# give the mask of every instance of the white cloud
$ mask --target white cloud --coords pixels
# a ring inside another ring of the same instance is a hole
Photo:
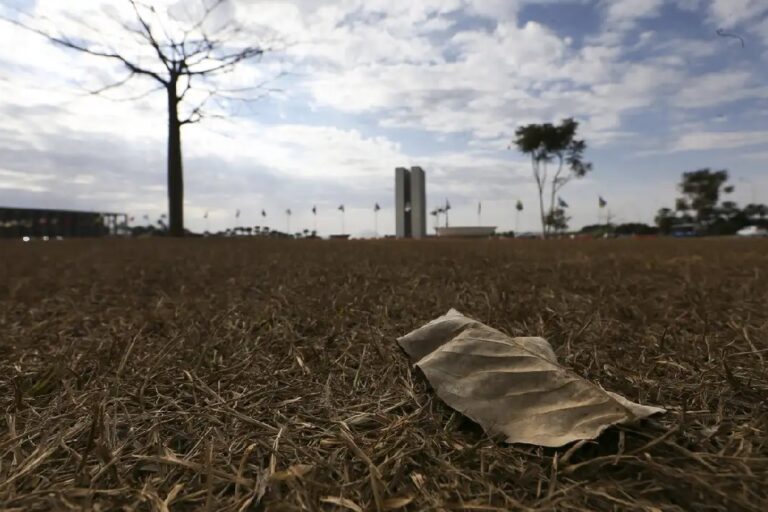
[[[731,28],[748,21],[753,20],[765,13],[768,9],[768,4],[763,0],[712,0],[710,7],[710,12],[714,22],[721,28]]]
[[[705,107],[719,105],[738,100],[757,97],[768,98],[768,86],[755,86],[751,84],[753,77],[752,72],[741,71],[729,73],[713,73],[691,78],[679,92],[674,102],[675,105],[688,108]]]
[[[634,23],[637,19],[656,16],[663,5],[664,0],[610,0],[603,3],[606,7],[606,23],[609,25],[622,25]]]
[[[486,17],[494,20],[498,20],[504,22],[516,20],[521,2],[517,0],[474,0],[468,2],[469,12],[477,15],[481,17]]]
[[[313,179],[318,181],[355,179],[351,186],[364,186],[365,180],[390,175],[396,166],[410,164],[409,157],[403,154],[398,144],[383,137],[365,137],[356,130],[346,130],[333,127],[285,124],[267,126],[246,121],[232,121],[221,124],[217,123],[209,130],[200,127],[196,130],[187,134],[189,157],[202,159],[222,154],[231,162],[246,161],[256,168],[268,169],[286,178]],[[243,144],[242,140],[248,140],[249,144]]]
[[[708,132],[694,132],[684,134],[678,138],[672,147],[672,151],[705,151],[735,149],[759,145],[768,144],[768,131],[720,131],[718,132],[710,131]]]
[[[28,191],[29,192],[44,192],[49,189],[42,183],[53,178],[53,175],[37,174],[33,174],[5,169],[0,169],[0,189]]]
[[[759,161],[763,162],[767,162],[768,160],[768,151],[757,151],[759,152],[754,152],[748,153],[744,156],[745,158]]]

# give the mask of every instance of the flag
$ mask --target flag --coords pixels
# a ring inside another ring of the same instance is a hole
[[[235,214],[235,218],[239,218],[240,216],[240,209],[237,209]]]
[[[374,211],[377,212],[381,209],[380,205],[377,203],[375,203],[374,207]]]
[[[208,218],[209,213],[207,210],[204,214],[203,218],[206,219]]]
[[[286,211],[286,215],[290,216],[292,214],[291,209],[287,209]]]
[[[602,208],[606,206],[607,205],[607,201],[601,196],[599,196],[599,207]]]
[[[522,201],[518,200],[516,206],[517,211],[521,211],[524,209]]]
[[[481,202],[478,202],[478,206],[477,209],[478,215],[480,215],[482,211],[482,206]]]
[[[343,204],[341,204],[338,208],[339,211],[344,212],[345,210],[345,208]]]
[[[261,213],[262,217],[266,217],[267,215],[266,211],[263,209],[262,208]]]
[[[134,222],[134,218],[132,215],[129,219],[129,222]]]
[[[447,198],[446,200],[444,210],[447,211],[451,209],[451,206]]]
[[[314,216],[315,214],[316,216],[317,210],[316,205],[313,205],[312,210],[311,210]]]
[[[558,206],[561,208],[568,208],[568,205],[562,198],[558,197]]]

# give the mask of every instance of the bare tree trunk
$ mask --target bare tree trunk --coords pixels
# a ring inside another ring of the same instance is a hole
[[[549,214],[553,220],[554,218],[556,193],[558,189],[556,188],[558,183],[559,177],[561,173],[563,166],[563,157],[559,154],[559,163],[558,170],[551,182],[551,192],[549,210]]]
[[[543,196],[543,190],[541,185],[539,185],[539,192],[540,212],[542,228],[542,237],[546,239],[548,234],[547,227],[545,211]]]
[[[168,146],[167,165],[169,224],[169,236],[184,237],[183,200],[183,176],[181,142],[181,124],[179,120],[178,111],[177,82],[173,75],[167,87],[168,101]]]
[[[547,234],[546,227],[546,223],[544,205],[544,201],[543,197],[544,191],[539,169],[540,163],[532,156],[532,163],[534,170],[534,175],[538,189],[539,195],[540,211],[540,215],[542,227],[542,237],[546,238]]]

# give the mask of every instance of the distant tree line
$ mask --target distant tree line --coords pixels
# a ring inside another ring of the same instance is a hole
[[[630,223],[614,224],[610,223],[606,224],[597,224],[584,226],[579,232],[583,234],[588,234],[596,236],[606,235],[623,236],[651,236],[659,234],[660,230],[656,227],[642,223],[632,222]]]
[[[299,232],[292,233],[288,233],[273,229],[267,226],[237,226],[214,232],[196,233],[185,229],[185,236],[198,237],[204,236],[221,237],[258,237],[281,238],[302,238],[311,239],[318,238],[318,233],[314,230],[305,229]],[[125,226],[131,236],[136,237],[161,236],[171,236],[167,222],[166,223],[167,216],[164,214],[154,223],[149,222],[143,225]]]
[[[656,214],[655,222],[661,234],[671,234],[682,229],[688,229],[700,235],[730,235],[749,225],[768,227],[768,205],[751,203],[741,209],[735,201],[729,200],[720,201],[722,196],[733,194],[735,187],[728,183],[729,176],[727,170],[713,170],[705,168],[699,170],[683,173],[679,188],[682,196],[676,199],[674,208],[666,207],[660,209]]]

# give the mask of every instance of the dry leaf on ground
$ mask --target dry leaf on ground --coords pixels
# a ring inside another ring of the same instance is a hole
[[[559,365],[550,344],[541,337],[520,337],[514,338],[463,315],[454,309],[397,340],[400,345],[423,372],[440,398],[450,406],[478,423],[490,434],[503,434],[508,442],[558,447],[573,441],[595,438],[608,427],[616,424],[633,422],[664,410],[660,408],[640,405],[607,391]]]

